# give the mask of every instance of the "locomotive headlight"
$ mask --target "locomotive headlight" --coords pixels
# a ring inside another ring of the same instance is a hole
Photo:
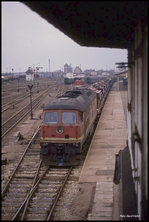
[[[62,127],[58,127],[56,130],[56,131],[58,134],[62,134],[63,132],[63,131]]]

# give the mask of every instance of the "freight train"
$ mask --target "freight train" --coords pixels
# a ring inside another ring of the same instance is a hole
[[[77,165],[84,150],[84,145],[87,140],[91,135],[93,131],[96,118],[102,107],[105,99],[114,81],[111,77],[108,81],[100,81],[95,85],[89,86],[91,87],[82,86],[66,92],[61,96],[57,97],[49,104],[44,108],[43,115],[43,121],[41,125],[40,140],[41,152],[40,154],[42,159],[46,165],[55,166],[70,166]]]

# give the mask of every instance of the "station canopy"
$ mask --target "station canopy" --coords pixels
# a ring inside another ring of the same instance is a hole
[[[118,48],[131,48],[134,41],[134,31],[140,20],[141,20],[143,25],[147,24],[147,16],[148,2],[146,1],[86,1],[27,1],[23,1],[23,3],[30,7],[34,11],[38,13],[39,15],[64,33],[80,45],[83,46],[99,47]]]

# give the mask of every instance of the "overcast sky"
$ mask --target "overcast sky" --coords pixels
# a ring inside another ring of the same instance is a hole
[[[34,67],[41,66],[43,71],[49,71],[49,64],[48,60],[50,59],[50,71],[53,71],[61,69],[62,71],[65,64],[71,64],[72,67],[81,66],[81,70],[89,69],[93,69],[97,70],[102,69],[116,69],[115,62],[127,62],[127,50],[125,49],[95,48],[97,47],[83,47],[79,45],[41,17],[26,6],[20,2],[1,2],[2,10],[2,72],[10,72],[13,68],[15,72],[25,72],[29,66]]]

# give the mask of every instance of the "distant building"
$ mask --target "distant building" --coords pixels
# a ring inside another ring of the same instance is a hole
[[[82,74],[82,71],[80,67],[79,66],[75,66],[77,67],[74,69],[74,74]]]
[[[65,64],[64,67],[64,72],[65,74],[70,72],[71,73],[72,72],[72,68],[71,65]]]
[[[29,67],[27,71],[25,72],[26,74],[26,81],[33,81],[34,79],[34,69],[30,67]]]
[[[95,71],[93,71],[89,74],[92,76],[97,76],[97,72]]]
[[[84,71],[83,73],[81,69],[79,66],[75,66],[77,67],[74,69],[74,78],[75,80],[80,79],[84,79],[85,77]]]
[[[83,72],[87,75],[88,75],[92,74],[90,73],[96,71],[92,69],[87,69]]]

